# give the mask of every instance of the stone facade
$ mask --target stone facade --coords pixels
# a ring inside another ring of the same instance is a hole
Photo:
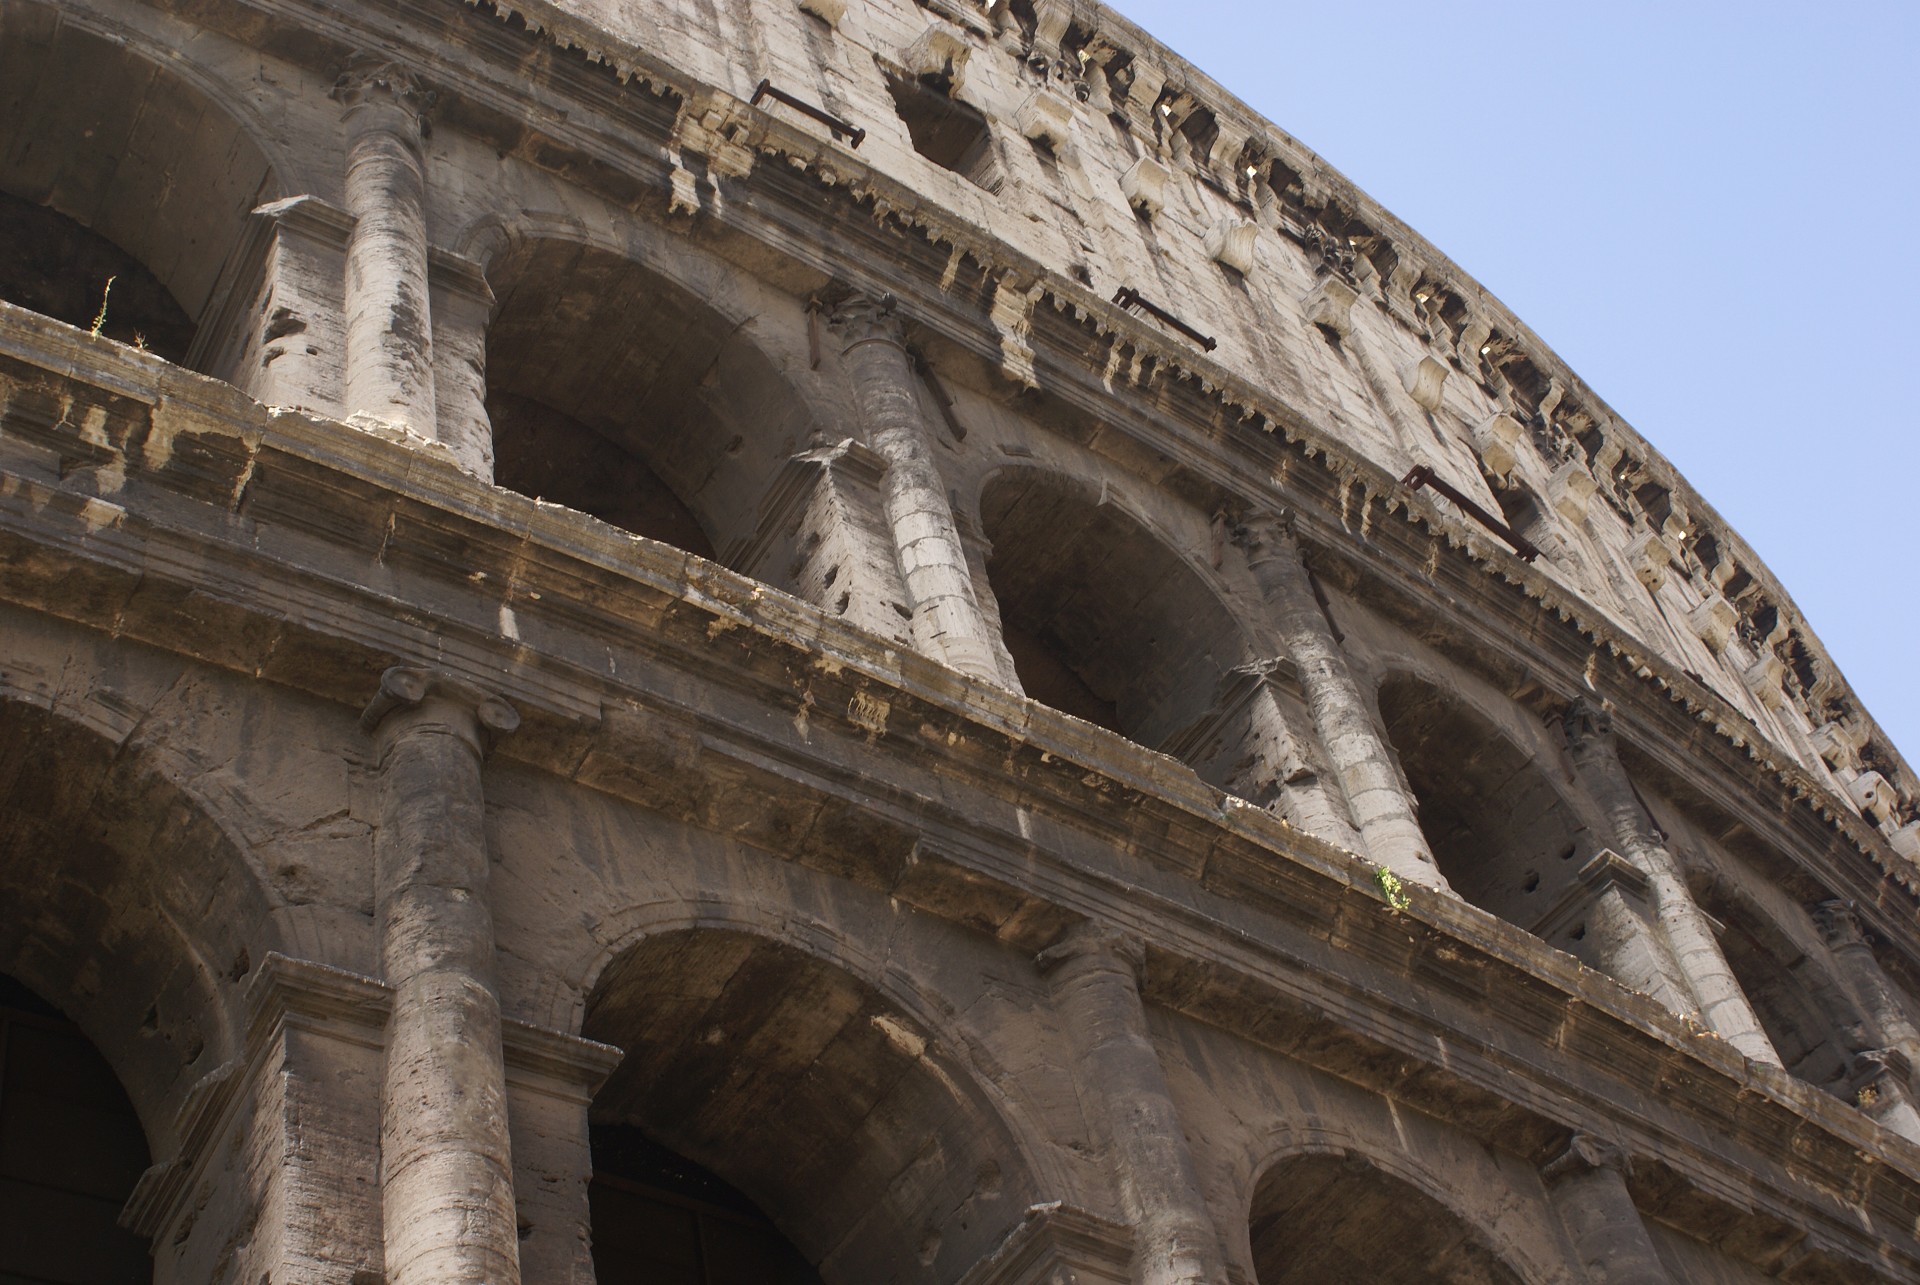
[[[1152,1283],[1920,1280],[1920,838],[1914,774],[1858,703],[1783,589],[1705,501],[1493,297],[1287,135],[1093,0],[633,0],[598,2],[0,0],[0,1024],[0,1276],[257,1284],[759,1280]]]

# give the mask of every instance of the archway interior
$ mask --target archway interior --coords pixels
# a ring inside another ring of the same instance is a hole
[[[1725,958],[1761,1026],[1788,1071],[1805,1082],[1851,1100],[1849,1043],[1855,1051],[1868,1046],[1865,1031],[1845,1032],[1841,1027],[1843,1007],[1832,995],[1821,997],[1817,980],[1806,974],[1811,965],[1789,944],[1782,941],[1770,945],[1748,929],[1736,912],[1718,907],[1729,921],[1720,941]]]
[[[682,1246],[705,1244],[709,1262],[721,1238],[729,1252],[770,1254],[763,1216],[826,1281],[954,1280],[991,1248],[1030,1201],[1008,1158],[1015,1154],[1008,1134],[907,1017],[850,974],[793,948],[736,932],[703,929],[650,937],[611,966],[590,998],[584,1034],[625,1048],[627,1058],[592,1103],[598,1182],[594,1230],[597,1260],[636,1248],[630,1220],[672,1220],[657,1209],[663,1194],[679,1202]],[[617,1198],[623,1186],[653,1200],[654,1208]],[[685,1214],[691,1201],[699,1235],[689,1242]]]
[[[1277,1164],[1262,1177],[1252,1203],[1250,1234],[1257,1285],[1427,1285],[1434,1282],[1472,1282],[1476,1285],[1521,1285],[1519,1277],[1489,1249],[1471,1225],[1428,1193],[1357,1158],[1333,1153],[1297,1156]]]
[[[216,823],[160,774],[137,748],[116,746],[79,726],[30,706],[0,702],[0,968],[67,1012],[116,1066],[158,1149],[165,1149],[189,1086],[236,1052],[219,987],[245,977],[262,947],[269,908],[252,870]]]
[[[0,297],[81,327],[91,327],[112,276],[102,333],[176,361],[184,361],[252,209],[275,194],[270,166],[235,121],[184,81],[122,45],[88,33],[63,17],[56,6],[8,0],[0,5],[0,262]]]
[[[117,1226],[117,1217],[149,1162],[147,1144],[130,1101],[99,1052],[61,1012],[12,978],[0,975],[0,1280],[27,1285],[136,1285],[153,1279],[146,1242]]]
[[[1023,688],[1032,698],[1156,748],[1213,707],[1225,671],[1247,658],[1237,625],[1199,575],[1140,522],[1048,475],[1014,470],[991,478],[981,496],[981,526],[992,547],[987,573],[1000,609],[1004,636]]]
[[[1539,764],[1462,701],[1416,678],[1398,677],[1382,685],[1378,704],[1386,732],[1418,804],[1420,825],[1442,874],[1463,899],[1532,932],[1561,901],[1591,850],[1585,831]]]
[[[488,412],[494,428],[496,481],[502,486],[581,510],[627,530],[709,558],[751,532],[756,510],[778,465],[801,448],[809,423],[797,394],[740,328],[684,288],[626,258],[571,242],[536,240],[516,244],[496,259],[487,272],[498,302],[487,345]]]

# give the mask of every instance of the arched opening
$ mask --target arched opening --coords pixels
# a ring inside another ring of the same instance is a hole
[[[152,1279],[152,1264],[144,1240],[118,1227],[117,1218],[149,1162],[148,1148],[133,1106],[101,1054],[61,1011],[12,978],[0,974],[0,1280],[36,1285],[139,1285]]]
[[[51,6],[7,0],[0,4],[0,298],[87,329],[100,317],[99,332],[181,364],[218,346],[194,342],[218,295],[251,210],[277,193],[270,165],[237,122],[182,78],[117,41],[90,34]]]
[[[1701,898],[1703,907],[1727,923],[1719,942],[1729,967],[1784,1068],[1800,1080],[1854,1103],[1852,1055],[1873,1045],[1866,1030],[1848,1023],[1860,1015],[1837,979],[1827,975],[1786,936],[1739,905],[1731,905],[1709,896]]]
[[[568,241],[534,240],[515,243],[489,264],[488,277],[499,301],[487,341],[487,409],[493,425],[497,484],[586,512],[608,523],[710,559],[750,532],[755,512],[778,466],[803,446],[811,422],[797,394],[734,320],[724,316],[687,289],[619,255]]]
[[[114,744],[79,725],[30,706],[0,702],[0,969],[60,1008],[86,1032],[119,1073],[159,1155],[172,1148],[179,1109],[192,1083],[237,1054],[239,1036],[221,989],[243,978],[273,941],[266,897],[251,868],[215,822],[157,770],[139,746]]]
[[[1387,681],[1379,690],[1379,710],[1389,738],[1418,805],[1421,829],[1442,873],[1460,897],[1518,926],[1535,932],[1573,889],[1582,861],[1593,853],[1588,835],[1532,754],[1516,745],[1465,702],[1419,679],[1400,675]]]
[[[1353,1155],[1317,1153],[1294,1156],[1276,1163],[1261,1177],[1252,1202],[1249,1228],[1257,1285],[1346,1285],[1363,1280],[1371,1285],[1427,1285],[1431,1282],[1473,1282],[1477,1285],[1521,1285],[1522,1278],[1496,1254],[1476,1228],[1433,1196]]]
[[[844,971],[790,946],[731,930],[685,930],[646,939],[608,967],[589,1000],[584,1034],[625,1048],[626,1058],[592,1104],[595,1181],[592,1190],[595,1261],[602,1281],[643,1278],[638,1273],[680,1271],[671,1279],[860,1282],[955,1280],[999,1241],[1031,1201],[1009,1131],[923,1029],[875,990]]]
[[[1090,497],[1063,480],[1031,470],[1010,470],[989,479],[980,501],[982,528],[993,549],[987,568],[1007,643],[1023,688],[1034,699],[1157,749],[1213,710],[1226,673],[1249,658],[1239,627],[1201,577],[1154,534],[1115,504]]]

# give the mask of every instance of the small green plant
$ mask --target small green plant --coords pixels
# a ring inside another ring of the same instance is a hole
[[[1407,909],[1411,903],[1405,891],[1403,881],[1389,869],[1383,866],[1376,870],[1375,881],[1388,905],[1396,911]]]
[[[117,276],[110,276],[106,281],[99,310],[92,323],[90,335],[95,338],[99,337],[107,319],[109,302],[111,290]]]

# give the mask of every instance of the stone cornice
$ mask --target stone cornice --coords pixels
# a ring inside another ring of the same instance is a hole
[[[1716,1209],[1791,1209],[1835,1246],[1859,1243],[1850,1201],[1902,1245],[1920,1207],[1920,1154],[1843,1105],[1734,1051],[1481,910],[1416,888],[1404,913],[1383,905],[1367,866],[1201,785],[1190,771],[1123,739],[884,645],[805,604],[688,556],[472,481],[434,452],[330,423],[267,413],[225,387],[16,309],[0,312],[0,376],[14,382],[1,438],[0,537],[11,567],[0,591],[12,603],[333,701],[350,717],[387,664],[423,659],[498,687],[526,716],[500,760],[560,776],[697,825],[750,797],[767,828],[736,834],[741,843],[875,887],[1013,945],[1038,950],[1075,918],[1096,916],[1148,941],[1147,996],[1532,1154],[1575,1127],[1643,1146]],[[72,417],[39,424],[21,387],[62,391]],[[1796,1135],[1795,1171],[1820,1175],[1810,1188],[1768,1159],[1782,1134]],[[1748,1160],[1735,1171],[1697,1144],[1703,1124]],[[79,437],[105,375],[104,447]],[[497,632],[503,601],[520,614],[517,639]],[[955,837],[937,854],[919,843],[929,826]],[[809,714],[804,729],[764,716],[768,708]],[[438,554],[452,539],[464,553],[457,567]],[[1091,837],[1103,860],[1076,862]]]

